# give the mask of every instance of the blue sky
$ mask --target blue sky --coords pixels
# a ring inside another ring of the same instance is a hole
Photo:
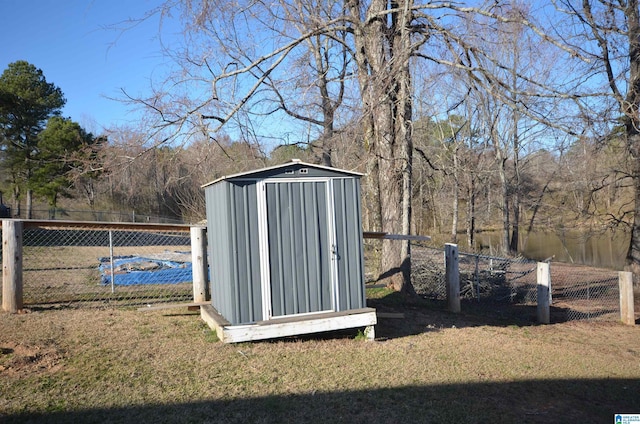
[[[89,131],[99,134],[102,129],[135,121],[136,115],[128,106],[106,97],[121,97],[121,87],[134,95],[141,95],[149,92],[150,78],[164,74],[163,61],[158,40],[159,27],[157,18],[124,32],[107,28],[131,18],[139,18],[159,4],[157,0],[0,0],[0,15],[2,19],[0,26],[0,72],[4,71],[10,63],[24,59],[42,70],[48,82],[52,82],[62,90],[67,100],[62,114],[79,123]],[[163,40],[170,38],[172,30],[169,25],[163,25]]]

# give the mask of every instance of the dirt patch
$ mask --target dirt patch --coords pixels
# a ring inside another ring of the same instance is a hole
[[[55,346],[28,345],[6,341],[0,345],[0,376],[7,377],[25,377],[32,374],[46,374],[58,372],[62,367],[63,355]]]

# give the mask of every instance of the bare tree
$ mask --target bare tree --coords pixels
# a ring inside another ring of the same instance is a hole
[[[303,117],[299,110],[290,107],[290,96],[276,95],[277,106],[274,110],[273,95],[287,86],[294,63],[310,51],[315,54],[322,52],[321,42],[326,39],[342,49],[336,72],[332,71],[336,61],[322,56],[314,62],[322,106],[314,122],[323,126],[323,138],[330,138],[336,109],[340,104],[349,61],[353,59],[359,84],[365,139],[371,153],[370,168],[378,171],[369,177],[376,181],[380,200],[381,228],[386,232],[408,234],[410,221],[411,165],[411,82],[409,63],[412,54],[426,39],[415,26],[414,6],[412,1],[389,2],[377,0],[365,4],[355,1],[323,3],[321,10],[314,2],[282,2],[273,4],[213,1],[185,3],[183,9],[189,45],[177,57],[187,66],[169,82],[185,89],[172,92],[172,100],[165,96],[165,88],[159,87],[151,97],[138,100],[156,113],[159,118],[155,124],[158,134],[170,128],[172,136],[190,126],[213,140],[224,126],[228,130],[234,124],[245,122],[250,116],[254,126],[258,117],[275,117],[283,113],[298,119]],[[409,288],[409,242],[386,242],[383,248],[383,266],[391,286],[398,290]],[[331,94],[325,84],[334,80],[338,83],[338,90],[333,92],[333,102],[329,102]],[[188,98],[178,96],[188,88],[200,94]],[[309,87],[299,75],[293,82],[295,87]],[[165,14],[168,4],[156,12]],[[203,45],[195,42],[204,39]]]
[[[108,144],[108,138],[105,136],[97,136],[91,144],[83,146],[83,148],[74,154],[74,166],[70,174],[74,186],[80,197],[85,200],[91,211],[95,211],[96,202],[99,196],[99,182],[104,174],[104,157]]]
[[[640,12],[637,0],[622,0],[613,2],[601,0],[584,0],[580,1],[562,0],[556,2],[557,9],[568,18],[568,25],[558,29],[560,38],[579,53],[582,60],[580,71],[589,76],[587,83],[581,87],[581,93],[593,96],[605,96],[584,105],[594,120],[598,117],[613,127],[622,121],[626,150],[634,165],[627,176],[634,191],[634,201],[630,211],[633,217],[628,223],[631,234],[626,260],[629,267],[636,274],[640,274],[640,116],[638,111],[640,104]],[[602,138],[608,134],[595,133],[593,137]]]
[[[327,166],[332,166],[332,155],[338,109],[342,106],[348,84],[347,75],[353,73],[346,29],[337,29],[330,33],[313,32],[319,23],[331,18],[342,11],[342,2],[334,0],[322,4],[305,1],[288,2],[281,0],[282,9],[286,11],[288,24],[280,31],[283,36],[291,39],[307,34],[313,34],[303,39],[306,49],[302,49],[298,58],[292,61],[289,77],[285,82],[269,78],[268,86],[273,90],[274,110],[282,110],[295,119],[309,124],[311,128],[319,128],[321,132],[310,130],[309,144],[317,162]]]
[[[201,186],[221,177],[258,168],[265,165],[265,159],[260,151],[247,143],[239,142],[233,142],[229,139],[220,139],[218,143],[210,143],[205,140],[201,140],[175,150],[171,168],[171,175],[167,183],[167,190],[175,201],[181,215],[192,221],[199,221],[205,218],[204,192],[202,191]]]
[[[502,240],[501,245],[505,252],[516,253],[519,247],[522,208],[525,200],[523,169],[526,165],[522,158],[546,139],[544,132],[552,125],[562,125],[562,120],[553,115],[553,111],[559,108],[559,100],[565,96],[555,91],[550,82],[557,50],[540,50],[539,45],[544,39],[532,22],[533,18],[529,6],[518,2],[496,3],[483,14],[468,15],[465,24],[468,32],[474,34],[465,38],[455,50],[457,61],[448,66],[454,66],[461,72],[456,84],[463,86],[467,94],[464,100],[460,101],[460,108],[473,108],[479,120],[478,131],[482,132],[493,149],[499,185],[500,208],[502,217]],[[501,24],[497,27],[493,26],[497,20]],[[475,190],[470,188],[470,198]]]
[[[424,37],[413,38],[414,13],[412,1],[387,2],[383,0],[373,0],[365,7],[357,0],[347,2],[353,31],[356,61],[364,114],[363,123],[366,144],[371,152],[372,169],[378,172],[374,176],[379,194],[382,230],[391,233],[408,234],[410,230],[411,215],[412,127],[412,90],[410,66],[411,57],[424,41]],[[388,285],[399,291],[413,291],[410,281],[410,245],[408,241],[397,242],[384,240],[382,250],[382,278],[387,279]]]
[[[174,7],[179,8],[185,24],[185,46],[181,49],[172,47],[166,51],[181,63],[180,71],[140,102],[156,113],[153,136],[158,143],[173,138],[200,135],[213,142],[218,140],[222,130],[246,140],[247,131],[264,141],[266,132],[285,139],[295,136],[292,145],[301,141],[300,122],[317,124],[323,128],[319,139],[330,138],[345,90],[349,88],[353,98],[358,98],[362,141],[367,155],[367,185],[373,198],[370,222],[385,232],[408,234],[411,228],[412,159],[413,85],[412,62],[422,58],[448,69],[460,69],[466,72],[475,85],[524,116],[544,117],[548,109],[530,109],[521,102],[532,90],[555,97],[558,93],[533,80],[533,76],[512,60],[485,46],[488,39],[468,33],[468,21],[483,17],[483,25],[501,31],[511,25],[520,25],[529,33],[559,49],[571,50],[544,33],[523,13],[510,14],[501,8],[501,2],[471,8],[438,1],[417,3],[412,0],[348,0],[316,3],[309,0],[294,0],[265,3],[250,1],[193,0],[182,3],[167,3],[155,12],[168,13]],[[394,289],[410,293],[410,246],[408,242],[384,241],[382,255],[382,278]],[[319,107],[305,108],[287,93],[302,93],[312,87],[318,91]],[[311,64],[313,72],[292,72],[300,63]],[[354,76],[358,87],[345,83]],[[335,83],[334,89],[328,89],[328,83]]]

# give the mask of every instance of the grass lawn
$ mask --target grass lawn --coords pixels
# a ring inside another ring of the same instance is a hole
[[[0,423],[84,422],[275,423],[520,423],[613,422],[613,413],[640,413],[640,326],[628,327],[613,323],[572,322],[545,326],[486,319],[472,314],[453,315],[442,310],[442,304],[426,302],[406,305],[384,291],[370,292],[372,305],[385,311],[404,312],[405,319],[380,319],[376,331],[378,339],[368,343],[357,336],[357,330],[320,336],[230,345],[221,344],[196,313],[182,309],[148,312],[120,309],[38,309],[22,315],[0,314]]]

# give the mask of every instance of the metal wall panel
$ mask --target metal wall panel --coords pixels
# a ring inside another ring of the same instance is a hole
[[[267,218],[269,245],[272,317],[332,310],[331,292],[330,253],[327,207],[327,182],[279,182],[266,184]]]
[[[231,182],[223,181],[205,188],[206,198],[208,235],[211,281],[212,305],[232,324],[247,323],[262,320],[259,253],[257,229],[256,200],[256,185],[248,182]]]
[[[210,270],[210,286],[212,305],[226,318],[232,315],[232,297],[230,291],[230,268],[231,258],[229,250],[221,247],[228,245],[230,239],[229,204],[228,185],[227,181],[207,187],[205,191],[205,198],[207,218],[208,259]]]
[[[333,185],[336,247],[337,251],[338,297],[339,301],[338,310],[345,310],[363,308],[366,304],[364,289],[362,232],[361,225],[360,194],[359,180],[355,178],[342,178],[333,180]]]
[[[261,297],[258,226],[256,187],[255,183],[245,182],[232,182],[230,194],[232,200],[230,213],[231,219],[232,235],[231,244],[233,273],[232,284],[234,290],[236,317],[237,323],[246,323],[259,321],[263,319]]]

